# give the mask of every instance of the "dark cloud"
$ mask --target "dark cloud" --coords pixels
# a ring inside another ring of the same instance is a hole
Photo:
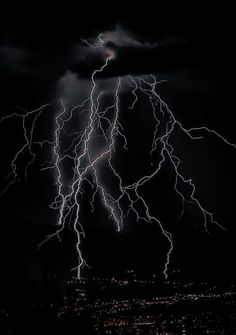
[[[56,25],[56,27],[46,20],[42,27],[37,21],[33,23],[22,20],[22,26],[17,21],[13,23],[18,30],[16,37],[12,32],[10,22],[0,45],[1,69],[3,76],[8,77],[9,75],[24,76],[37,79],[42,77],[46,80],[56,80],[69,70],[76,73],[81,77],[88,78],[93,70],[101,65],[107,55],[112,55],[112,65],[104,72],[104,76],[109,77],[128,74],[141,74],[153,72],[167,72],[184,67],[197,68],[201,71],[209,71],[218,66],[222,53],[215,41],[215,36],[211,36],[208,28],[208,35],[199,41],[196,37],[196,29],[202,30],[206,20],[197,14],[189,31],[189,22],[185,19],[185,31],[180,29],[181,21],[177,27],[176,31],[169,33],[169,26],[165,24],[166,34],[159,35],[159,30],[163,30],[161,23],[163,19],[156,21],[150,20],[141,32],[138,26],[135,26],[135,34],[129,27],[128,21],[116,26],[108,30],[101,26],[96,29],[96,20],[92,31],[80,25],[76,29],[74,20],[66,21],[67,27],[64,31],[61,25]],[[168,23],[171,27],[177,20]],[[82,39],[87,39],[83,43]]]

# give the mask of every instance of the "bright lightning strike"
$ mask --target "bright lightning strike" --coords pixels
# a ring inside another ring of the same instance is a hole
[[[54,119],[55,127],[52,140],[39,140],[35,138],[35,131],[39,119],[50,105],[46,104],[32,111],[20,110],[1,118],[0,122],[16,118],[22,121],[24,143],[17,152],[10,163],[11,170],[7,178],[8,182],[2,193],[6,192],[8,188],[19,180],[18,165],[22,156],[27,154],[31,157],[24,168],[24,178],[27,179],[28,171],[36,159],[35,147],[49,146],[52,150],[52,155],[49,160],[42,165],[42,170],[53,170],[55,174],[57,193],[50,207],[58,211],[57,230],[52,234],[45,237],[40,246],[55,237],[61,239],[61,234],[67,225],[72,226],[76,239],[76,249],[78,262],[75,268],[77,277],[80,278],[83,267],[88,266],[81,250],[81,243],[85,235],[81,222],[81,199],[84,192],[83,188],[86,183],[91,189],[91,210],[94,211],[95,196],[99,196],[108,215],[115,225],[117,232],[121,230],[126,220],[131,214],[135,216],[137,221],[143,221],[157,224],[168,245],[163,271],[163,275],[167,278],[171,255],[174,247],[172,235],[158,218],[152,214],[148,202],[142,194],[142,186],[152,181],[166,164],[173,170],[175,177],[174,190],[182,202],[179,219],[183,215],[186,203],[196,206],[202,215],[204,227],[208,231],[208,224],[214,224],[225,230],[214,218],[213,214],[203,206],[201,200],[196,197],[196,186],[192,179],[185,176],[180,169],[181,159],[176,155],[173,139],[177,131],[183,133],[192,141],[204,140],[204,133],[216,136],[228,146],[236,149],[236,145],[230,142],[224,137],[215,131],[204,126],[187,129],[176,117],[158,93],[157,87],[160,83],[154,75],[150,75],[148,79],[134,76],[115,78],[115,88],[112,96],[113,102],[104,108],[102,103],[106,98],[106,92],[100,90],[97,84],[97,78],[107,67],[112,66],[112,61],[115,57],[114,51],[107,50],[102,34],[100,34],[97,43],[93,44],[83,40],[90,48],[101,49],[104,53],[104,62],[101,67],[93,71],[91,78],[91,88],[85,100],[72,108],[68,108],[62,99],[59,103],[60,107]],[[161,159],[155,164],[152,163],[150,173],[143,175],[131,184],[125,184],[121,175],[113,163],[118,147],[117,140],[118,136],[123,143],[122,150],[128,150],[128,143],[124,128],[120,120],[121,108],[120,104],[121,90],[123,84],[128,85],[132,98],[127,112],[133,112],[139,100],[139,95],[147,97],[150,105],[150,114],[155,124],[152,143],[150,149],[150,157],[159,149]],[[71,123],[74,115],[80,115],[85,123],[84,128],[80,131],[74,133],[71,142],[67,148],[63,148],[63,137],[66,132],[66,126]],[[101,171],[101,166],[106,165],[116,181],[116,193],[104,183]],[[69,183],[65,181],[63,166],[64,162],[71,162],[71,175]],[[187,185],[190,192],[186,195],[182,188]],[[95,142],[99,141],[99,149],[94,150]]]

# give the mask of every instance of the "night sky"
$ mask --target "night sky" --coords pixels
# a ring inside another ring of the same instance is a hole
[[[217,131],[231,142],[236,143],[234,118],[233,63],[234,39],[230,9],[210,7],[206,8],[174,8],[167,5],[145,8],[143,3],[136,11],[119,7],[119,3],[110,3],[108,11],[104,4],[99,8],[60,9],[56,12],[36,8],[29,13],[25,11],[1,13],[0,59],[1,117],[11,114],[16,106],[31,110],[62,97],[76,102],[78,81],[82,81],[82,96],[93,70],[101,66],[103,56],[81,44],[82,37],[92,41],[99,33],[118,32],[118,40],[108,42],[108,47],[115,51],[116,57],[100,77],[100,81],[108,91],[111,78],[128,75],[143,76],[153,73],[164,81],[159,87],[159,93],[178,119],[186,128],[206,126]],[[184,175],[193,179],[197,188],[196,196],[208,210],[215,213],[215,218],[226,230],[213,225],[209,225],[209,233],[205,233],[202,217],[196,208],[188,206],[181,220],[176,222],[180,203],[173,191],[173,171],[166,165],[157,180],[144,191],[153,211],[173,235],[174,249],[171,259],[169,270],[180,269],[183,277],[234,281],[236,235],[235,222],[235,175],[236,151],[212,135],[206,135],[203,141],[192,143],[179,134],[174,145],[183,164]],[[74,238],[70,230],[66,228],[60,244],[55,238],[38,250],[37,246],[46,235],[55,231],[57,213],[49,208],[54,196],[55,180],[50,172],[40,172],[40,160],[36,161],[30,170],[27,184],[23,179],[12,186],[0,199],[0,215],[1,233],[0,237],[1,287],[9,286],[28,281],[38,285],[42,281],[46,272],[54,273],[60,277],[69,277],[76,258],[73,246]],[[161,276],[167,245],[156,225],[145,222],[137,224],[134,219],[128,219],[121,233],[117,233],[98,199],[95,203],[95,213],[89,213],[89,194],[83,198],[81,220],[87,236],[80,247],[90,267],[85,273],[112,273],[134,268],[142,272],[158,272]],[[144,106],[139,106],[137,115],[122,115],[129,131],[127,137],[132,149],[129,158],[118,161],[119,170],[130,180],[144,171],[147,158],[144,153],[153,123],[148,119]],[[3,178],[9,174],[9,163],[22,140],[22,130],[17,119],[0,123],[1,163],[0,167],[2,190],[6,182]],[[38,132],[39,136],[49,138],[53,130],[54,110],[49,108]],[[130,96],[124,91],[123,96],[124,105],[129,102]],[[39,153],[41,160],[47,160],[47,151]],[[19,168],[19,176],[24,173]]]

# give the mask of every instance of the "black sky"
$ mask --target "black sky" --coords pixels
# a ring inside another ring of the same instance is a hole
[[[58,82],[68,70],[85,79],[89,78],[93,69],[101,63],[98,56],[77,61],[76,54],[82,38],[93,38],[101,32],[116,29],[117,24],[132,35],[142,46],[126,45],[118,48],[117,57],[104,75],[104,79],[118,75],[155,73],[168,81],[160,87],[160,93],[180,120],[187,126],[205,124],[219,132],[235,143],[233,74],[234,62],[233,51],[234,47],[232,16],[228,8],[202,7],[190,8],[156,4],[155,8],[142,5],[132,11],[115,2],[96,8],[56,9],[45,14],[45,10],[37,7],[32,11],[1,12],[0,59],[1,115],[7,115],[16,106],[32,109],[54,99]],[[216,218],[229,230],[225,232],[213,227],[209,235],[203,232],[200,216],[194,211],[188,210],[180,224],[176,226],[174,213],[177,205],[172,200],[165,183],[172,178],[170,170],[164,173],[158,186],[164,195],[164,201],[154,188],[148,191],[154,208],[156,203],[161,204],[159,213],[173,232],[176,246],[171,267],[178,268],[187,276],[234,280],[235,228],[235,153],[224,146],[216,139],[207,137],[206,146],[198,145],[191,147],[180,140],[176,145],[183,154],[186,172],[192,175],[199,187],[199,197],[205,201],[206,206],[216,213]],[[37,244],[48,232],[53,231],[55,216],[47,209],[53,186],[49,176],[40,176],[36,166],[31,173],[29,183],[16,184],[0,201],[1,209],[1,247],[0,252],[2,279],[6,283],[11,277],[41,282],[45,269],[51,269],[61,275],[69,272],[69,268],[73,266],[73,251],[70,232],[66,232],[62,246],[54,241],[38,253]],[[104,222],[104,213],[98,204],[98,215],[84,214],[88,242],[84,243],[83,249],[94,272],[107,272],[132,267],[147,271],[158,271],[163,261],[162,251],[166,246],[155,227],[129,222],[123,233],[117,235],[109,222]],[[7,175],[7,162],[13,151],[20,135],[17,123],[1,125],[1,176]],[[130,136],[135,136],[135,126]],[[124,166],[132,172],[133,167]],[[149,43],[153,47],[147,47],[144,43]]]

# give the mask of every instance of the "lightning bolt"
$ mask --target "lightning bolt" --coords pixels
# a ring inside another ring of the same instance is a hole
[[[191,141],[203,141],[205,133],[216,137],[230,147],[236,150],[236,146],[216,131],[204,126],[199,127],[187,128],[179,121],[158,93],[158,86],[161,82],[153,75],[142,77],[133,76],[114,78],[115,88],[112,95],[113,101],[110,105],[103,107],[102,103],[106,98],[106,92],[98,88],[97,79],[108,66],[112,66],[113,55],[104,57],[104,62],[100,68],[94,70],[91,76],[91,89],[86,99],[79,104],[71,108],[67,106],[63,100],[56,103],[57,111],[54,121],[55,125],[52,139],[39,140],[35,138],[35,129],[42,114],[51,104],[46,104],[32,111],[28,111],[18,108],[16,112],[1,118],[0,123],[14,118],[20,119],[22,123],[24,142],[13,158],[10,163],[10,172],[7,177],[8,183],[2,191],[2,195],[21,178],[18,172],[18,164],[23,156],[27,154],[31,157],[24,167],[24,179],[27,180],[28,172],[36,158],[35,147],[38,146],[43,149],[46,144],[51,148],[52,155],[50,159],[42,164],[41,171],[52,170],[54,174],[56,189],[56,195],[50,207],[58,211],[57,228],[53,234],[46,236],[39,246],[40,247],[56,236],[61,241],[61,235],[67,226],[72,227],[76,240],[77,264],[75,268],[77,278],[81,278],[81,270],[88,265],[81,251],[81,244],[85,234],[80,218],[81,208],[81,199],[84,193],[84,185],[90,186],[91,191],[90,211],[94,211],[94,203],[98,195],[118,233],[122,230],[125,221],[131,214],[135,216],[137,222],[142,221],[156,224],[167,243],[166,256],[162,274],[167,278],[171,255],[174,247],[172,233],[165,228],[163,223],[152,213],[148,202],[142,194],[142,187],[152,181],[166,165],[173,170],[175,177],[173,188],[182,203],[178,219],[180,220],[185,210],[186,204],[197,207],[203,218],[203,224],[207,233],[209,224],[214,224],[223,229],[226,229],[214,219],[214,214],[204,207],[196,195],[197,186],[191,178],[185,176],[181,169],[181,159],[177,154],[173,143],[177,132],[181,132]],[[150,173],[142,176],[130,184],[125,184],[122,177],[114,163],[117,150],[128,150],[128,143],[125,130],[120,120],[120,105],[121,89],[124,84],[128,84],[132,98],[128,109],[130,113],[134,111],[140,95],[147,97],[150,105],[151,116],[154,121],[153,137],[150,149],[150,160],[156,151],[160,149],[160,161],[151,164]],[[64,137],[67,132],[66,127],[71,124],[74,116],[81,117],[86,124],[82,130],[70,134],[71,142],[65,149],[63,142]],[[100,168],[105,165],[116,181],[116,192],[104,180]],[[89,47],[104,50],[106,46],[101,33],[96,44],[83,40]],[[71,166],[70,182],[66,182],[65,173],[62,165],[66,162],[70,162]],[[97,140],[102,141],[95,153],[94,144]],[[118,136],[124,144],[121,148],[117,143]]]

